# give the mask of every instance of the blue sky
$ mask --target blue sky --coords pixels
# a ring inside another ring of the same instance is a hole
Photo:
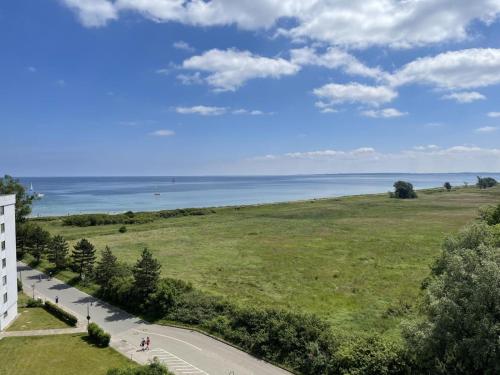
[[[0,172],[21,176],[271,174],[361,172],[429,172],[500,171],[500,1],[412,0],[401,2],[394,0],[335,1],[321,0],[212,0],[208,1],[158,0],[16,0],[0,4],[0,125],[1,147]]]

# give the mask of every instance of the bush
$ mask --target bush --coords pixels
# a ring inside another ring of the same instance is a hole
[[[75,316],[70,313],[67,312],[61,308],[57,305],[49,301],[46,301],[44,306],[46,310],[55,316],[72,326],[76,326],[78,322],[78,320]]]
[[[126,233],[127,231],[127,230],[126,226],[121,226],[118,231],[121,233]]]
[[[500,204],[496,205],[498,206],[491,206],[481,207],[479,213],[480,219],[487,223],[488,225],[492,226],[498,224],[500,224]]]
[[[111,338],[110,334],[106,332],[95,323],[90,323],[87,328],[88,334],[90,338],[97,346],[101,347],[105,347],[109,346],[109,345]]]
[[[394,183],[394,193],[393,197],[395,198],[402,199],[412,199],[417,198],[417,194],[414,190],[413,186],[410,182],[402,181],[398,181]]]
[[[35,307],[43,307],[44,305],[43,301],[42,300],[38,298],[39,299],[34,299],[30,297],[27,299],[26,306],[30,308]]]
[[[444,187],[447,191],[451,191],[452,187],[452,186],[449,182],[445,182],[443,186],[444,186]]]
[[[18,292],[22,292],[23,288],[23,285],[21,280],[19,279],[17,279],[17,290]]]
[[[476,186],[480,188],[480,189],[484,189],[496,186],[498,183],[494,178],[490,177],[481,177],[477,176],[477,182]]]
[[[117,368],[108,370],[107,375],[173,375],[166,367],[159,362],[156,357],[150,364],[132,368],[122,369]]]

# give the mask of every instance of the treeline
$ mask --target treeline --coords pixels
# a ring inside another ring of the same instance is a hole
[[[215,210],[206,208],[188,208],[184,209],[165,210],[154,212],[143,212],[135,213],[131,211],[128,211],[122,214],[91,214],[73,215],[65,217],[62,221],[63,225],[83,227],[116,224],[141,224],[151,222],[158,219],[165,218],[169,218],[187,216],[194,216],[205,215],[215,213]]]

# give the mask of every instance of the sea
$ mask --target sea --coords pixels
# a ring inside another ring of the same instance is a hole
[[[88,213],[116,213],[128,211],[150,211],[180,208],[257,204],[386,192],[392,190],[393,183],[398,180],[410,181],[417,189],[442,186],[447,180],[454,186],[476,183],[476,175],[493,177],[500,181],[500,173],[402,174],[392,173],[376,174],[341,174],[274,176],[179,176],[143,177],[24,177],[19,179],[28,190],[32,184],[35,192],[44,194],[43,198],[34,202],[32,216],[36,217]]]

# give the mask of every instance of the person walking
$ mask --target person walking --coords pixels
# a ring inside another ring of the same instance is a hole
[[[146,350],[145,349],[145,340],[143,337],[140,344],[141,350],[142,351]]]
[[[150,349],[150,345],[151,341],[149,335],[146,339],[146,350],[149,350]]]
[[[57,295],[55,298],[55,302],[57,305],[59,301],[59,297]]]

